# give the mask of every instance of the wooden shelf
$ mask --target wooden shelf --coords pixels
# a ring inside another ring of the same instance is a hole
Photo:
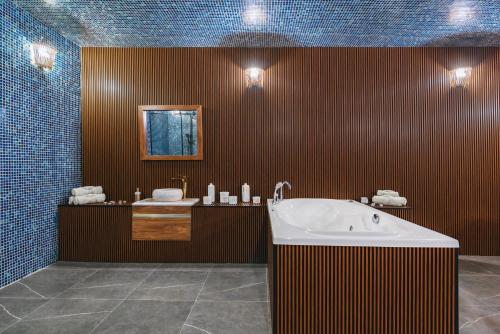
[[[413,208],[409,206],[392,206],[386,205],[380,206],[382,205],[377,204],[374,206],[372,206],[372,203],[368,203],[370,204],[364,204],[366,205],[373,208],[380,210],[408,210]]]
[[[255,204],[251,203],[247,203],[239,202],[238,204],[218,203],[214,203],[210,205],[204,205],[201,201],[196,204],[195,203],[195,207],[208,207],[206,208],[215,207],[266,207],[266,205],[265,203]]]
[[[132,204],[132,202],[128,202],[124,204],[117,204],[119,203],[111,204],[98,203],[84,204],[77,205],[71,204],[61,204],[57,206],[60,207],[130,207]]]
[[[266,207],[266,198],[265,201],[258,204],[238,202],[237,204],[221,203],[216,203],[209,205],[204,205],[200,197],[200,201],[194,204],[193,207],[208,207],[206,208],[215,207]],[[128,207],[132,206],[132,202],[128,202],[124,204],[117,204],[119,203],[111,204],[97,203],[77,205],[69,204],[61,204],[57,206],[62,207]]]

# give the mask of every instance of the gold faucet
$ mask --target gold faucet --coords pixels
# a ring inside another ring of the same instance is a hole
[[[180,177],[172,178],[170,179],[173,181],[181,181],[182,183],[183,199],[186,199],[187,197],[187,176],[178,176]]]

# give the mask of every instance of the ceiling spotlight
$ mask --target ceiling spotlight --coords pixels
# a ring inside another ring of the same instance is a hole
[[[460,0],[462,1],[457,1],[451,5],[449,15],[449,22],[457,25],[470,23],[470,21],[474,18],[475,14],[475,10],[472,4],[468,1]]]
[[[243,14],[243,20],[246,24],[253,25],[264,23],[266,19],[266,13],[262,7],[257,5],[249,5],[245,10]]]
[[[468,67],[463,67],[465,68],[458,68],[450,71],[451,86],[454,87],[467,87],[469,83],[471,75],[472,68]]]
[[[245,70],[245,79],[247,87],[263,87],[263,76],[264,70],[259,68],[249,68]]]
[[[32,43],[31,48],[31,63],[36,66],[45,70],[50,71],[53,67],[57,50],[54,48],[48,45],[40,43]]]

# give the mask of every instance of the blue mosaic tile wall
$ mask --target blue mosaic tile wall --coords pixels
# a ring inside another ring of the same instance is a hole
[[[500,1],[495,0],[248,0],[94,0],[13,0],[18,4],[80,46],[121,46],[198,47],[284,47],[303,46],[307,47],[340,46],[500,46]]]
[[[0,0],[1,28],[0,67],[0,274],[0,287],[10,283],[55,261],[57,257],[57,204],[65,202],[70,188],[81,185],[80,104],[80,54],[79,47],[39,22],[26,11],[19,9],[8,0]],[[31,42],[42,39],[58,49],[54,70],[46,72],[31,65],[29,47]]]

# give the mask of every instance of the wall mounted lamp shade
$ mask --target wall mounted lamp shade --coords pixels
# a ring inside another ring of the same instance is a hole
[[[467,87],[469,83],[471,75],[472,69],[473,68],[467,67],[462,67],[464,68],[459,68],[451,70],[450,72],[451,86],[454,87]]]
[[[45,44],[39,43],[32,43],[31,48],[31,63],[36,66],[45,70],[50,71],[53,67],[57,50],[54,48]]]
[[[263,87],[263,78],[264,70],[259,68],[249,68],[245,70],[245,79],[247,87]]]

